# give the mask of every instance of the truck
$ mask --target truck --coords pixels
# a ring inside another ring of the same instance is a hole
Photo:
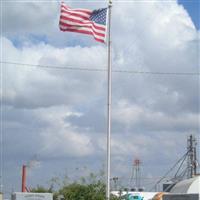
[[[53,194],[51,193],[38,193],[22,192],[14,192],[11,197],[11,200],[53,200]]]

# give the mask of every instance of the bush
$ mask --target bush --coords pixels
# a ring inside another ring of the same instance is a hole
[[[74,182],[70,182],[70,181],[69,177],[65,176],[61,183],[58,177],[51,179],[51,185],[49,189],[46,189],[46,188],[42,186],[38,186],[30,191],[32,192],[36,192],[43,193],[48,192],[53,193],[54,200],[57,200],[58,195],[63,195],[65,200],[105,200],[106,194],[106,184],[105,186],[103,175],[101,171],[100,173],[96,175],[97,174],[90,173],[88,177],[81,177],[79,181]],[[54,191],[53,189],[55,184],[59,187],[58,191]],[[112,196],[111,195],[111,200],[118,200],[119,198]]]

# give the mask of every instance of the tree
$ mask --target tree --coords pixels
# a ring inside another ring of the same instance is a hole
[[[101,171],[98,173],[90,173],[88,176],[82,177],[78,180],[74,181],[70,181],[70,177],[66,176],[63,177],[62,180],[58,177],[51,179],[51,186],[48,188],[43,187],[38,185],[37,187],[32,189],[31,192],[45,193],[48,192],[53,193],[53,200],[57,200],[57,197],[61,195],[63,196],[65,200],[105,200],[106,192],[106,186],[104,182],[105,181],[104,177],[104,173]],[[111,195],[111,200],[118,200],[119,198],[112,196]],[[54,192],[53,188],[58,188],[58,190]],[[54,186],[56,185],[57,187]]]
[[[31,192],[40,193],[53,193],[53,187],[51,186],[48,188],[42,187],[44,186],[37,185],[37,187],[36,188],[32,188],[31,191]]]
[[[44,186],[37,185],[37,187],[36,188],[32,188],[30,192],[37,193],[53,193],[53,199],[56,200],[58,195],[59,194],[55,191],[53,191],[53,185],[52,185],[48,188],[42,187]]]
[[[104,184],[99,181],[96,183],[94,183],[86,185],[77,183],[74,183],[64,187],[60,190],[59,191],[58,193],[63,195],[66,200],[105,200],[105,193],[106,195],[105,188],[105,184]],[[117,198],[115,197],[111,197],[112,200],[117,200]]]

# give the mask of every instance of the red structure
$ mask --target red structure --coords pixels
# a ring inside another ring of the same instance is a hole
[[[140,170],[141,161],[139,159],[135,159],[133,163],[133,176],[135,180],[135,186],[138,190],[141,186],[141,168]]]
[[[135,159],[134,162],[134,166],[139,166],[141,163],[139,159]]]
[[[23,165],[22,168],[22,192],[26,192],[26,165]]]

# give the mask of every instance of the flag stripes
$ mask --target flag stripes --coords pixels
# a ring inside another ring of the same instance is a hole
[[[59,24],[60,30],[63,31],[75,32],[85,34],[92,35],[96,41],[103,42],[105,42],[106,30],[106,25],[105,21],[106,17],[106,12],[102,10],[104,9],[99,10],[91,11],[87,9],[72,9],[66,5],[62,2],[61,7],[61,12]],[[99,19],[97,23],[96,19]]]

